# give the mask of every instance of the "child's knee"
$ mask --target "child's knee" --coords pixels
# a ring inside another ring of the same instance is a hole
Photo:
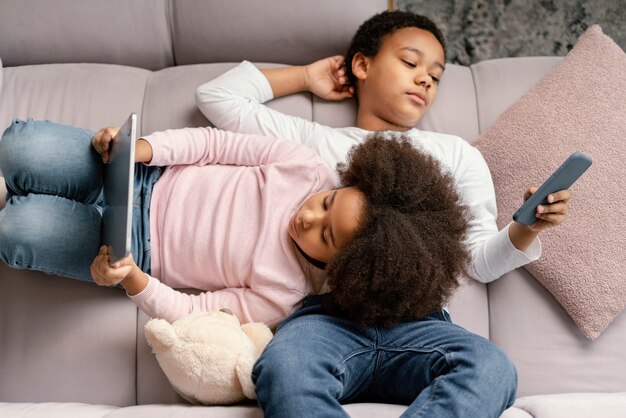
[[[31,268],[33,251],[39,243],[40,239],[35,232],[28,221],[24,219],[19,209],[13,206],[9,200],[9,204],[0,212],[0,259],[9,266],[13,268]]]

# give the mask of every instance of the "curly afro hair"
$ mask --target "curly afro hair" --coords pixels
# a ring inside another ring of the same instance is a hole
[[[416,149],[405,135],[374,133],[361,144],[351,149],[347,163],[337,166],[342,186],[354,186],[364,194],[366,202],[364,213],[360,220],[360,229],[329,263],[326,270],[331,292],[323,296],[323,305],[329,313],[350,318],[364,325],[388,326],[401,322],[419,319],[442,308],[459,285],[460,278],[467,277],[470,254],[465,241],[469,225],[469,211],[456,191],[453,179],[432,156]]]
[[[345,57],[345,64],[346,74],[349,84],[355,87],[357,86],[357,80],[352,71],[352,61],[355,54],[359,52],[368,57],[374,57],[378,52],[385,36],[393,34],[397,30],[409,27],[413,27],[427,31],[433,34],[442,46],[445,59],[446,53],[446,43],[443,34],[434,22],[426,17],[408,11],[393,10],[395,11],[386,11],[373,16],[367,20],[359,27],[352,40]]]

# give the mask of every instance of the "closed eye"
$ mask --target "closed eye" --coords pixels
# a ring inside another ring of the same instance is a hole
[[[415,64],[409,61],[404,60],[400,60],[408,67],[411,68],[415,68],[416,66]]]
[[[325,195],[323,198],[322,203],[322,207],[324,211],[327,211],[328,209],[328,205],[327,201],[328,195]],[[321,230],[321,238],[322,242],[326,245],[328,245],[327,241],[325,237],[325,232],[326,228],[324,226]]]
[[[431,75],[431,79],[434,81],[432,82],[439,83],[440,79],[439,81],[439,78]]]

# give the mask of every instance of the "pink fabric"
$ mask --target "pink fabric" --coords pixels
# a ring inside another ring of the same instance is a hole
[[[311,149],[290,141],[222,131],[211,128],[188,128],[155,133],[146,137],[153,149],[152,165],[169,166],[155,186],[150,209],[152,264],[152,275],[163,282],[151,277],[148,287],[132,298],[148,316],[162,318],[171,322],[194,311],[209,311],[227,307],[243,322],[264,322],[272,326],[289,314],[305,295],[319,292],[322,283],[307,278],[298,261],[287,230],[289,220],[302,201],[312,194],[333,187],[334,174]],[[169,287],[199,289],[206,292],[194,296],[174,291]]]
[[[523,192],[531,185],[539,186],[572,151],[579,150],[593,157],[593,165],[574,186],[569,217],[564,224],[541,234],[544,250],[542,258],[526,267],[557,299],[588,339],[594,340],[626,306],[626,198],[623,191],[626,177],[626,55],[597,25],[589,28],[579,39],[575,47],[558,67],[506,111],[476,143],[490,166],[495,184],[498,207],[498,226],[504,227],[522,201]]]

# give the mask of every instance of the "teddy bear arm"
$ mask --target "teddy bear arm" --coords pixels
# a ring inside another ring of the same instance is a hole
[[[254,365],[254,361],[248,358],[244,357],[240,355],[237,360],[236,373],[244,395],[250,399],[256,399],[255,386],[252,380],[252,370]]]
[[[160,352],[166,349],[166,348],[174,346],[179,340],[178,336],[172,325],[168,322],[162,319],[152,319],[147,322],[144,328],[144,333],[148,343],[154,350]]]
[[[241,328],[246,335],[251,339],[257,349],[257,354],[260,355],[263,351],[273,336],[271,331],[267,325],[260,323],[248,323],[241,326]]]

